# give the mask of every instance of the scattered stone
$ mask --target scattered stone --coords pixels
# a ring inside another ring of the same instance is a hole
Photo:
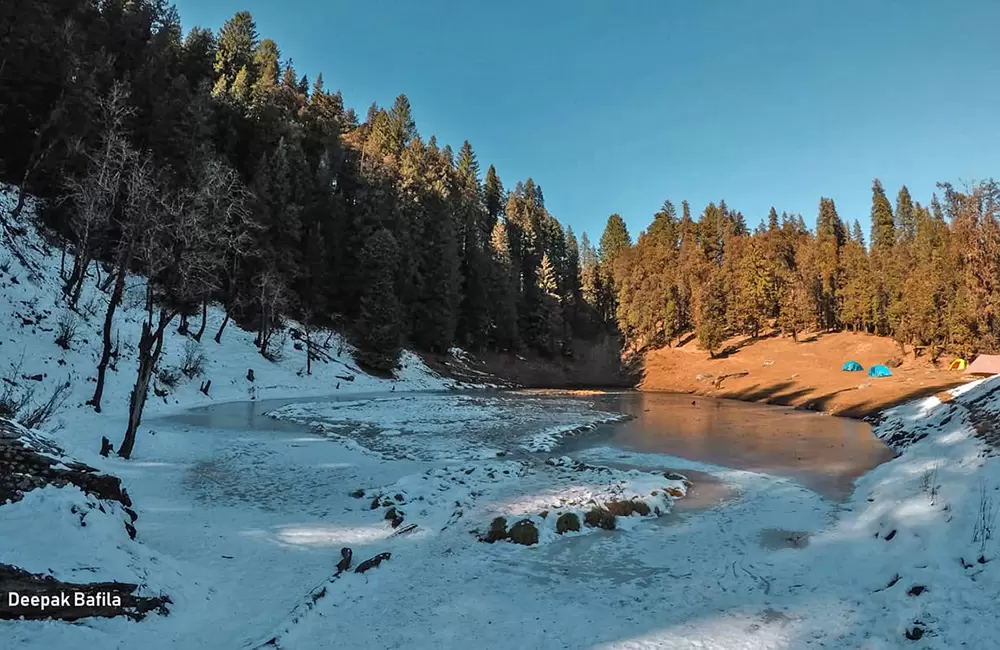
[[[524,519],[517,522],[509,531],[508,536],[509,541],[518,544],[528,546],[537,544],[539,537],[537,528],[531,520]]]
[[[674,498],[681,498],[684,496],[684,492],[678,488],[671,487],[664,490],[668,495]]]
[[[398,528],[400,524],[404,521],[404,513],[403,513],[393,506],[391,507],[385,512],[384,519],[389,520],[393,529]]]
[[[506,527],[507,523],[505,517],[496,517],[491,523],[488,533],[482,540],[488,543],[494,543],[502,540],[507,539],[507,532]]]
[[[548,510],[545,510],[538,514],[543,519],[547,519],[549,512]]]
[[[350,493],[350,496],[354,498],[363,498],[365,495],[365,490],[363,489],[358,489]]]
[[[377,509],[382,506],[381,505],[380,501],[379,496],[376,496],[373,500],[370,506],[370,509],[373,510]]]
[[[580,520],[577,514],[570,512],[566,512],[559,516],[556,523],[556,532],[560,535],[570,531],[575,532],[579,532],[581,527]]]
[[[907,591],[908,595],[914,597],[919,596],[927,590],[926,586],[920,585],[914,585]]]
[[[587,526],[594,527],[598,527],[607,530],[616,530],[616,518],[605,508],[595,507],[586,513],[584,522]]]
[[[891,541],[895,536],[898,530],[894,529],[889,533],[889,534],[884,537],[885,541]]]
[[[913,641],[920,640],[924,634],[924,629],[918,626],[914,626],[914,627],[906,630],[905,634],[906,638]]]

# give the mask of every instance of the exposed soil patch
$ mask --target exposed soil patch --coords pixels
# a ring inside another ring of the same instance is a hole
[[[656,350],[647,354],[640,386],[641,390],[689,393],[749,401],[792,406],[856,418],[865,418],[889,407],[923,396],[929,396],[964,383],[968,376],[947,369],[948,358],[942,358],[939,367],[932,364],[927,357],[915,359],[909,354],[902,358],[898,347],[891,339],[861,334],[842,332],[801,336],[798,344],[787,337],[773,336],[753,341],[743,338],[732,339],[723,345],[725,351],[713,359],[692,340],[679,347]],[[903,362],[892,371],[893,377],[871,378],[866,374],[869,367],[899,358]],[[859,361],[866,372],[845,372],[840,369],[849,360]],[[721,383],[717,379],[728,375]]]

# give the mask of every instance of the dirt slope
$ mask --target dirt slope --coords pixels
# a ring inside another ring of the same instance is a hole
[[[941,368],[933,366],[926,358],[916,359],[907,354],[902,366],[892,370],[894,376],[885,378],[869,378],[866,370],[901,354],[892,339],[843,332],[810,335],[795,343],[789,338],[772,335],[754,342],[741,338],[725,342],[726,351],[713,360],[692,340],[679,347],[656,350],[647,355],[639,387],[643,390],[681,392],[794,406],[852,417],[865,417],[895,404],[922,396],[936,393],[964,382],[969,376],[946,370],[947,359],[941,359]],[[848,360],[856,360],[864,366],[866,372],[842,372],[841,367]],[[713,383],[720,375],[747,372],[745,376],[725,378],[718,388]]]

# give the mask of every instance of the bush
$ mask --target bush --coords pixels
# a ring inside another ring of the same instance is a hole
[[[203,352],[199,343],[190,339],[185,342],[183,359],[180,372],[189,379],[193,379],[204,374],[204,366],[207,360],[206,356]]]
[[[181,373],[178,369],[171,367],[164,367],[157,372],[157,378],[160,384],[169,388],[172,389],[176,388],[180,383],[181,377]]]
[[[56,330],[57,336],[55,340],[56,344],[65,350],[69,350],[76,336],[78,327],[78,323],[73,312],[66,311],[58,321]]]
[[[70,382],[66,381],[55,388],[52,394],[46,402],[20,416],[19,420],[25,427],[35,429],[39,428],[48,422],[55,413],[65,402],[69,396]]]

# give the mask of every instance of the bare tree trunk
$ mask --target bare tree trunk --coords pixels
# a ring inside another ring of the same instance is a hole
[[[122,443],[119,448],[118,455],[126,459],[130,458],[134,447],[137,431],[140,424],[144,407],[147,399],[149,386],[155,368],[162,350],[164,331],[177,312],[169,313],[161,309],[157,326],[154,332],[150,318],[143,322],[139,348],[139,363],[137,379],[130,396],[128,425]]]
[[[98,367],[98,372],[95,392],[88,404],[94,407],[97,413],[101,413],[101,404],[107,371],[112,355],[112,329],[115,313],[122,299],[125,283],[126,271],[131,260],[131,249],[130,247],[118,269],[105,317],[103,328],[103,345],[101,358]]]
[[[267,357],[267,348],[270,337],[268,330],[268,322],[266,311],[266,309],[262,307],[259,330],[258,336],[259,340],[259,350],[261,355]]]
[[[203,335],[206,327],[207,313],[207,299],[202,301],[201,319],[201,323],[199,329],[193,336],[194,340],[200,342]]]
[[[221,340],[223,332],[227,325],[230,319],[230,312],[227,306],[225,313],[225,317],[214,339],[217,344],[221,344]]]
[[[305,345],[307,360],[306,374],[311,375],[312,346],[311,335],[311,330],[308,323],[308,319],[307,318],[304,326],[305,334]]]

